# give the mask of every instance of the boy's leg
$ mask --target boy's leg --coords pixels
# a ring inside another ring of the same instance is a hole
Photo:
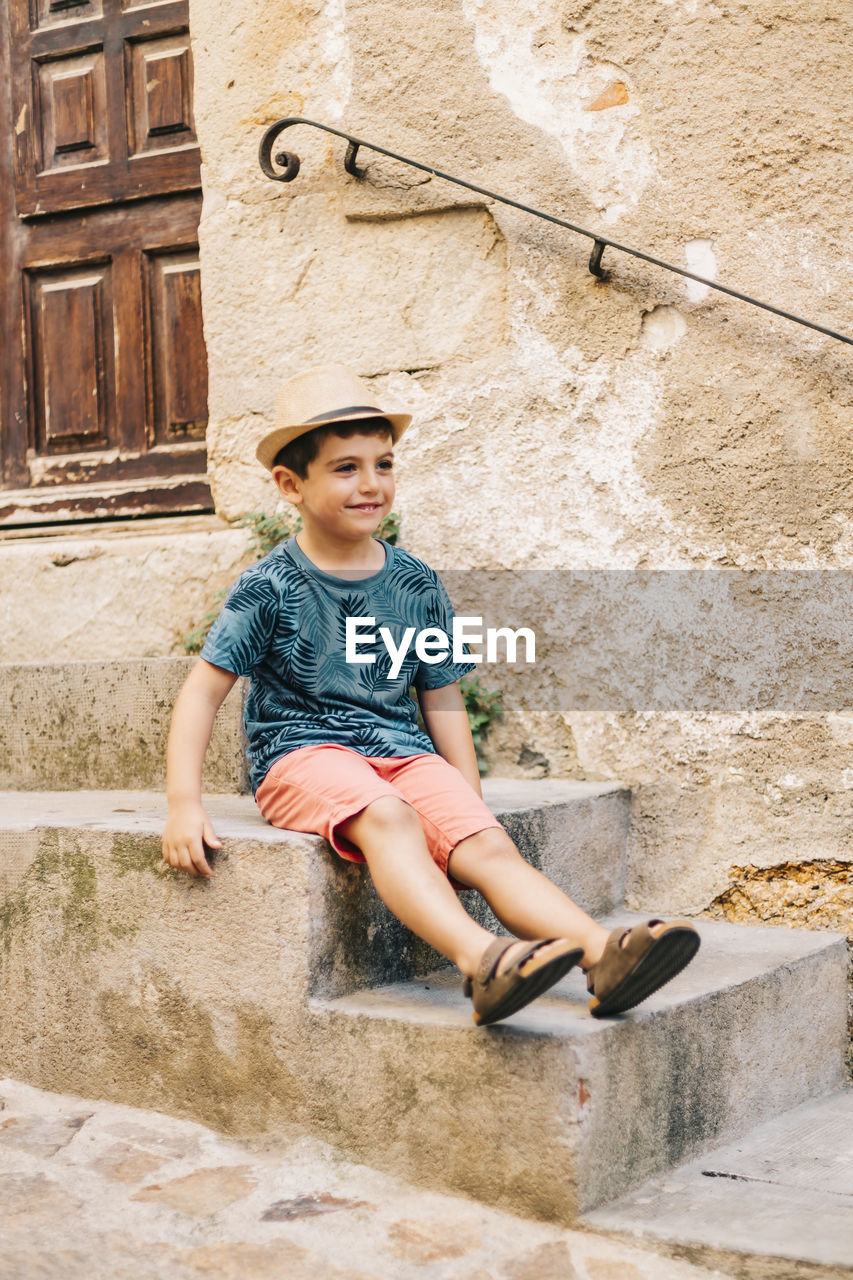
[[[388,796],[375,800],[359,813],[339,825],[336,830],[363,853],[379,896],[397,918],[415,933],[453,961],[466,974],[473,974],[485,948],[492,942],[493,936],[468,915],[447,878],[431,858],[418,815],[406,801]]]
[[[495,937],[472,919],[462,905],[443,871],[435,863],[429,851],[418,814],[406,801],[388,796],[375,800],[359,813],[337,826],[337,831],[363,852],[377,891],[385,904],[403,924],[455,963],[467,977],[475,974],[486,949]],[[499,961],[498,972],[504,972],[527,947],[519,942],[508,949]],[[534,937],[561,937],[553,934],[525,935]]]
[[[688,921],[653,920],[629,929],[604,930],[546,877],[526,863],[506,833],[491,828],[462,839],[450,854],[448,869],[457,881],[478,889],[505,926],[518,936],[532,938],[557,934],[584,948],[580,963],[589,972],[590,1010],[597,1017],[625,1012],[647,998],[680,972],[696,953],[700,940],[695,927]]]
[[[581,963],[587,968],[599,960],[609,934],[549,880],[524,861],[509,836],[457,769],[437,754],[397,760],[373,762],[417,813],[421,826],[429,832],[430,849],[455,885],[479,889],[508,931],[521,939],[562,938],[584,951]]]
[[[490,1021],[507,1015],[547,988],[575,962],[587,970],[593,1015],[606,1016],[632,1008],[674,977],[691,960],[699,945],[698,933],[689,922],[650,921],[630,929],[605,930],[555,885],[523,859],[512,841],[457,771],[440,757],[428,756],[379,763],[401,794],[402,808],[390,810],[387,828],[381,835],[375,823],[364,833],[366,855],[381,895],[403,921],[451,958],[471,977],[473,937],[470,924],[460,918],[461,905],[448,898],[453,883],[478,889],[511,934],[534,941],[545,938],[561,940],[535,949],[533,958],[525,958],[523,942],[501,957],[496,974],[510,970],[517,959],[527,987],[525,998],[516,1004],[511,974],[504,980],[510,992],[504,999],[489,974],[493,948],[481,956],[473,991],[476,1021]],[[425,881],[409,873],[415,862],[402,867],[396,856],[398,826],[409,803],[423,832],[423,845],[412,820],[410,848],[420,850]],[[424,857],[424,843],[441,876],[440,888]],[[369,824],[380,812],[369,805],[361,813]],[[530,988],[538,967],[546,980],[535,991]]]
[[[367,861],[379,895],[401,921],[454,962],[469,978],[477,975],[495,939],[466,913],[445,873],[447,855],[463,836],[497,822],[457,771],[437,756],[369,759],[340,744],[323,744],[290,752],[274,764],[255,795],[262,813],[276,827],[322,834],[344,859]],[[427,799],[461,786],[461,817],[453,832],[441,831],[421,813],[420,795],[402,795],[390,778],[422,772],[425,760],[430,774],[438,764],[441,777],[426,787]],[[568,948],[564,941],[532,950],[529,943],[510,944],[498,958],[496,973],[504,973],[517,962],[522,980],[535,975],[540,990],[527,990],[527,1000],[544,988],[538,980],[549,975],[555,981]]]
[[[566,938],[584,950],[582,965],[586,970],[601,959],[609,933],[545,876],[525,861],[506,831],[491,828],[462,839],[451,852],[448,868],[455,880],[480,892],[503,925],[519,938],[558,937]]]
[[[450,878],[461,887],[478,889],[506,929],[518,938],[565,938],[575,947],[583,948],[583,966],[587,969],[601,958],[609,934],[544,875],[526,863],[499,822],[454,766],[438,755],[423,755],[388,763],[390,781],[417,812]],[[372,762],[382,768],[385,762]]]

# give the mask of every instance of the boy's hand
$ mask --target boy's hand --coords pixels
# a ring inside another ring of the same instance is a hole
[[[185,682],[174,708],[167,747],[167,791],[169,810],[162,845],[163,860],[170,866],[193,876],[211,877],[211,871],[206,859],[204,845],[212,849],[222,848],[201,803],[202,767],[218,708],[237,679],[235,674],[199,659]]]
[[[217,836],[210,821],[201,805],[192,803],[171,806],[162,840],[162,859],[173,868],[182,870],[191,875],[210,878],[212,873],[205,855],[205,845],[212,849],[221,849],[221,842]]]

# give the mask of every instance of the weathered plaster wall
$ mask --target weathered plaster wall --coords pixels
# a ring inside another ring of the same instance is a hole
[[[849,348],[624,256],[606,253],[611,280],[599,282],[585,269],[590,243],[365,152],[366,178],[358,183],[343,172],[343,145],[306,129],[281,139],[303,158],[301,175],[289,186],[264,180],[255,158],[263,127],[284,114],[301,114],[335,124],[840,329],[853,333],[853,257],[849,247],[853,9],[836,3],[585,0],[323,0],[264,5],[258,0],[192,0],[197,120],[203,150],[205,202],[200,234],[211,393],[210,465],[218,511],[227,518],[275,503],[272,489],[253,461],[253,442],[270,425],[278,382],[307,363],[343,358],[417,416],[399,453],[398,508],[406,546],[443,569],[850,569],[853,394]],[[700,909],[725,891],[732,867],[851,860],[853,742],[841,715],[783,713],[770,703],[721,712],[629,715],[537,709],[521,681],[506,680],[506,717],[490,739],[501,771],[623,778],[635,787],[633,901]]]

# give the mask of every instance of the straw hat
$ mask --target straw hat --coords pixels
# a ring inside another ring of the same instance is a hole
[[[298,437],[322,425],[355,421],[379,416],[387,419],[391,425],[393,442],[397,441],[411,421],[411,414],[388,412],[379,406],[371,389],[347,367],[339,364],[331,364],[303,372],[282,384],[277,400],[276,427],[262,438],[257,446],[256,455],[264,467],[271,471],[276,456],[283,447]]]

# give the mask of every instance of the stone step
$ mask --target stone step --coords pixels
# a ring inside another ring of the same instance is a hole
[[[230,526],[214,515],[198,515],[95,523],[91,525],[0,531],[0,663],[21,663],[161,656],[183,653],[183,642],[215,605],[217,593],[230,585],[254,557],[248,528]]]
[[[416,981],[312,1003],[315,1039],[322,1042],[323,1086],[335,1100],[335,1121],[349,1151],[377,1151],[408,1177],[437,1186],[445,1178],[456,1189],[493,1204],[516,1206],[516,1211],[567,1222],[644,1180],[842,1083],[846,1000],[846,949],[842,935],[733,925],[701,920],[702,949],[690,967],[630,1015],[599,1021],[588,1016],[583,975],[575,970],[541,999],[490,1031],[474,1029],[456,976],[445,970]],[[640,918],[620,913],[607,923]]]
[[[491,1029],[476,1029],[457,974],[445,968],[425,978],[436,958],[386,915],[361,868],[342,864],[317,837],[274,831],[243,796],[210,797],[206,803],[224,843],[210,881],[194,880],[165,868],[158,858],[163,799],[142,793],[8,794],[0,797],[0,863],[6,879],[0,899],[0,1071],[39,1087],[156,1108],[240,1135],[311,1130],[357,1157],[426,1185],[566,1223],[664,1168],[841,1083],[846,1001],[844,941],[833,935],[702,922],[703,949],[687,971],[634,1014],[601,1023],[588,1017],[581,975],[573,972],[548,997]],[[493,808],[543,841],[541,860],[587,906],[601,916],[624,868],[625,792],[591,784],[512,783],[501,803],[495,782],[488,792]],[[607,876],[586,868],[596,858],[613,867]]]
[[[173,704],[195,659],[189,658],[73,661],[60,663],[0,664],[0,790],[162,789],[165,782],[165,750]],[[212,791],[247,792],[248,780],[243,747],[242,714],[242,682],[238,682],[219,711],[205,763],[205,786]]]
[[[310,895],[308,950],[293,946],[290,957],[312,995],[338,996],[356,988],[400,980],[433,967],[440,958],[406,931],[380,902],[364,869],[338,859],[320,837],[273,829],[262,818],[250,796],[206,795],[206,807],[224,846],[211,860],[217,873],[207,885],[170,871],[160,861],[160,837],[167,815],[164,795],[137,791],[16,792],[0,791],[0,900],[15,918],[30,911],[30,899],[40,900],[47,865],[72,886],[85,883],[93,904],[80,919],[89,919],[103,898],[112,905],[120,896],[130,869],[147,876],[167,896],[191,895],[194,902],[234,890],[233,876],[251,892],[252,870],[272,881],[268,891],[287,914],[292,891]],[[623,901],[630,794],[616,783],[485,779],[484,797],[528,859],[593,914],[605,914]],[[465,903],[488,926],[498,927],[477,894],[467,894]]]
[[[666,1252],[724,1270],[724,1274],[740,1274],[748,1258],[751,1275],[820,1277],[853,1274],[853,1089],[848,1088],[808,1102],[681,1167],[648,1182],[620,1200],[588,1215],[586,1221],[592,1229],[618,1233]],[[807,1272],[794,1267],[805,1263]]]
[[[74,791],[105,790],[162,791],[165,786],[165,753],[173,705],[196,659],[189,657],[37,663],[0,663],[0,791]],[[249,788],[242,720],[246,681],[237,683],[218,712],[205,762],[204,785],[208,792],[246,794]],[[578,803],[587,792],[576,783],[553,779],[541,780],[537,815],[531,811],[527,779],[499,781],[503,811],[517,813],[516,826],[526,828],[539,845],[554,802],[543,797],[565,794]],[[627,819],[628,795],[619,784],[607,783],[606,789],[622,791],[618,823],[621,829]],[[611,902],[621,902],[624,891],[624,868],[621,881],[609,890]],[[600,869],[591,860],[586,871],[594,877],[611,874],[609,866]],[[602,788],[593,783],[589,795],[598,795]]]

